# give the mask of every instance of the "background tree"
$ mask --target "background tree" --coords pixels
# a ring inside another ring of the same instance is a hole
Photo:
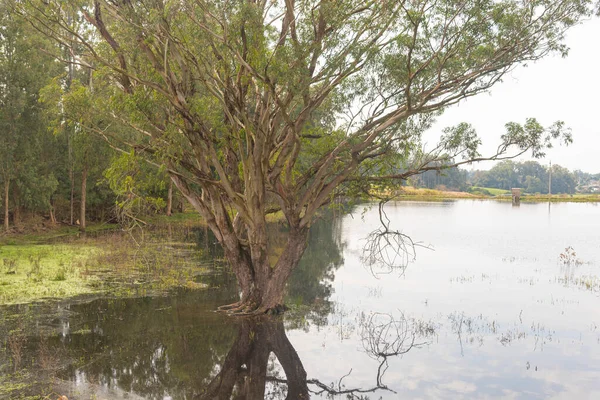
[[[492,168],[487,173],[480,177],[476,184],[478,186],[488,187],[509,190],[514,187],[521,187],[515,167],[515,163],[511,161],[504,161],[497,164]]]
[[[547,186],[548,178],[546,169],[542,165],[535,161],[528,161],[515,164],[516,172],[519,177],[519,186],[529,193],[547,193]]]
[[[241,291],[240,302],[224,308],[231,311],[259,313],[280,309],[285,283],[304,252],[309,228],[321,207],[369,182],[397,182],[425,171],[451,167],[437,162],[456,159],[455,165],[485,159],[503,159],[513,144],[519,154],[531,149],[534,156],[541,156],[549,141],[564,132],[560,123],[546,130],[532,118],[523,125],[510,122],[496,154],[483,158],[477,150],[481,140],[467,123],[446,129],[435,149],[423,151],[419,135],[445,107],[489,89],[517,64],[537,60],[550,53],[567,54],[562,42],[564,31],[590,13],[590,2],[577,0],[527,2],[479,0],[457,1],[302,1],[133,1],[31,0],[14,3],[16,9],[45,34],[67,46],[84,49],[73,62],[94,68],[94,89],[78,99],[90,105],[84,114],[73,116],[82,127],[105,138],[115,148],[128,153],[132,147],[156,164],[164,164],[176,186],[206,221],[220,243],[237,276]],[[265,214],[281,209],[289,226],[288,241],[275,264],[270,263]],[[65,18],[65,10],[86,20],[77,28]]]
[[[23,209],[47,212],[51,209],[50,200],[58,185],[54,169],[54,158],[50,155],[57,144],[45,136],[45,119],[38,101],[38,92],[48,81],[52,74],[58,72],[59,64],[55,62],[54,58],[39,52],[39,48],[48,45],[48,40],[11,12],[3,1],[0,5],[0,90],[0,179],[3,184],[4,228],[8,231],[10,226],[9,219],[11,206],[14,223],[19,225]]]
[[[104,174],[111,189],[117,196],[117,215],[123,225],[135,226],[144,222],[138,218],[144,215],[158,213],[167,208],[169,185],[169,179],[163,167],[159,169],[142,161],[133,153],[128,154],[122,154],[114,158],[109,168],[105,170]]]
[[[450,160],[445,162],[430,163],[433,165],[439,165],[440,169],[426,171],[421,174],[411,178],[411,184],[418,187],[425,187],[431,189],[439,188],[463,191],[467,191],[467,172],[457,167],[443,168],[447,165],[451,165],[455,164],[455,160]]]
[[[567,169],[559,165],[552,165],[552,193],[565,193],[570,194],[575,193],[576,183],[575,176]]]
[[[472,180],[475,185],[479,186],[509,190],[509,189],[518,187],[523,188],[525,192],[547,194],[549,189],[549,168],[542,165],[535,161],[518,162],[506,161],[502,161],[488,171],[477,171]],[[570,194],[574,193],[577,185],[577,179],[576,174],[571,172],[565,168],[558,165],[552,165],[552,191],[554,194],[559,193],[565,193]]]

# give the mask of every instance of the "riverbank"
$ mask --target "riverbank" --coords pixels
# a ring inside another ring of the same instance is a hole
[[[477,188],[472,193],[456,191],[446,191],[431,189],[416,188],[407,186],[408,187],[402,187],[396,190],[394,200],[439,201],[443,201],[457,199],[476,199],[485,200],[512,201],[512,197],[509,191],[496,189],[491,191],[489,188]],[[600,194],[558,194],[548,195],[523,193],[521,196],[521,202],[588,202],[592,203],[596,202],[600,202]]]

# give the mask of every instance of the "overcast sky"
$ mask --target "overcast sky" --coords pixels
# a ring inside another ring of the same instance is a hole
[[[572,170],[580,169],[586,172],[600,173],[600,19],[596,18],[573,28],[568,33],[566,43],[570,48],[569,54],[565,59],[555,55],[525,67],[519,67],[493,88],[490,94],[481,94],[448,109],[439,119],[434,129],[426,134],[425,140],[432,145],[443,127],[453,125],[463,121],[471,123],[476,129],[483,142],[482,155],[492,154],[498,143],[506,122],[513,121],[523,123],[527,117],[535,117],[542,125],[547,126],[558,120],[563,120],[572,130],[574,143],[568,147],[556,146],[548,151],[546,157],[538,161],[547,165],[549,160]],[[466,167],[470,169],[489,169],[494,163],[481,163]],[[518,160],[531,159],[527,156]]]

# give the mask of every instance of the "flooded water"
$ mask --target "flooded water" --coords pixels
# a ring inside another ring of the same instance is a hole
[[[369,264],[369,255],[392,261],[394,255],[380,241],[377,254],[365,254],[368,234],[379,227],[378,208],[357,207],[352,215],[320,221],[311,232],[309,248],[289,284],[287,302],[292,308],[282,319],[234,319],[212,312],[217,306],[236,300],[236,282],[224,271],[198,277],[211,289],[180,291],[169,296],[26,305],[2,308],[0,374],[25,377],[33,384],[13,392],[22,394],[67,395],[69,399],[274,399],[285,398],[388,399],[407,398],[430,399],[491,398],[522,399],[600,399],[600,208],[594,204],[520,204],[462,200],[450,202],[398,202],[386,206],[390,227],[420,243],[415,260],[402,269],[402,253],[389,265]],[[206,241],[201,232],[188,238],[201,248]],[[14,333],[17,326],[29,333],[19,336]]]

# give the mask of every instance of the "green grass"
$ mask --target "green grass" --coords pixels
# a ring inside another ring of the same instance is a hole
[[[39,237],[29,244],[22,238],[15,244],[0,244],[0,304],[18,304],[49,299],[58,299],[93,294],[125,297],[161,294],[175,288],[198,289],[207,286],[196,281],[196,276],[206,273],[208,267],[202,251],[195,248],[194,244],[186,242],[188,223],[168,230],[159,226],[142,234],[136,231],[130,235],[122,232],[110,232],[97,236],[88,236],[84,238],[58,237],[59,244],[38,243]]]
[[[204,221],[202,219],[199,215],[197,211],[191,210],[186,210],[185,212],[179,213],[173,213],[170,217],[163,214],[159,214],[147,217],[142,217],[143,221],[151,225],[156,225],[177,224],[187,224],[204,225]]]
[[[521,196],[521,201],[530,202],[570,202],[591,203],[600,202],[600,195],[596,194],[554,194],[550,196],[541,194],[526,194]]]
[[[16,234],[4,235],[0,235],[0,245],[12,245],[41,243],[46,243],[64,238],[75,238],[79,236],[79,227],[75,226],[61,225],[57,225],[55,228],[42,232]],[[119,225],[113,224],[101,223],[89,224],[85,232],[89,234],[94,234],[117,229]]]
[[[0,304],[6,304],[23,303],[46,298],[56,298],[71,297],[95,292],[94,286],[90,280],[95,279],[86,275],[87,262],[99,253],[99,248],[87,245],[55,245],[20,244],[16,245],[0,245]]]

